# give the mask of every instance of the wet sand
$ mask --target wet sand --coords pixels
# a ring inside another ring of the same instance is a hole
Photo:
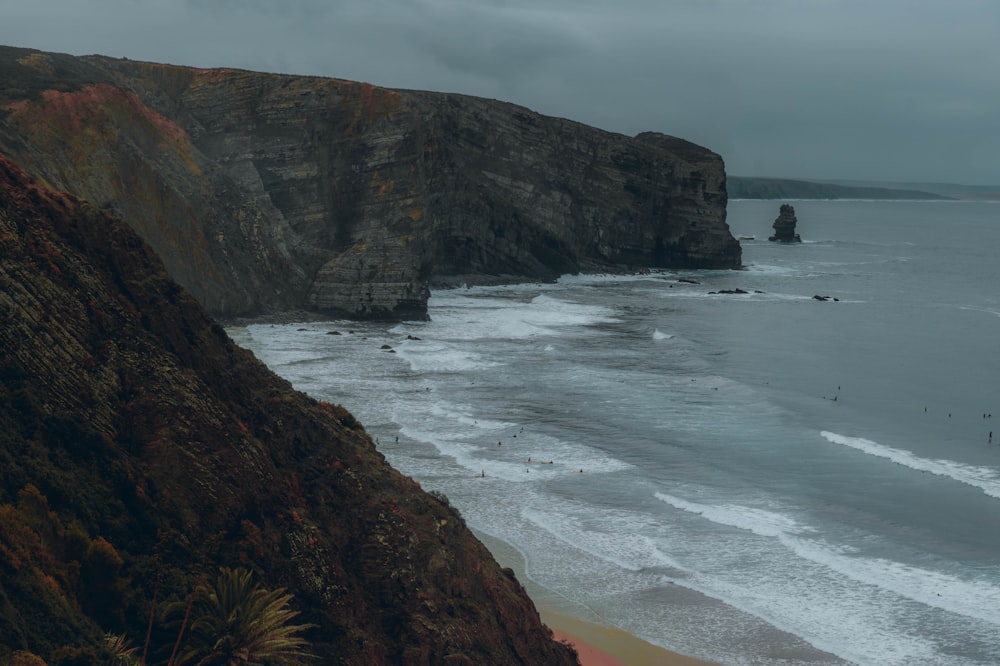
[[[552,629],[557,640],[568,642],[576,648],[581,666],[706,666],[710,663],[675,653],[650,643],[619,629],[598,625],[564,614],[548,611],[544,607],[540,609],[543,621]]]
[[[506,543],[475,530],[477,536],[489,549],[500,564],[513,570],[532,598],[544,622],[553,632],[557,640],[568,642],[576,648],[582,666],[710,666],[711,663],[676,653],[648,642],[623,630],[582,619],[574,615],[571,608],[560,607],[545,595],[525,577],[523,560],[519,552]]]

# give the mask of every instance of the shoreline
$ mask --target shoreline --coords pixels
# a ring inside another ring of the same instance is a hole
[[[425,286],[431,291],[457,291],[474,287],[500,287],[554,284],[564,277],[581,275],[626,277],[631,276],[667,275],[687,270],[682,268],[648,267],[605,267],[587,264],[574,273],[562,273],[550,276],[535,276],[464,274],[438,277],[427,281]],[[301,305],[295,306],[268,308],[240,314],[209,313],[211,318],[224,328],[263,324],[282,325],[302,323],[329,322],[342,322],[346,325],[353,323],[359,325],[374,323],[400,323],[410,321],[425,321],[429,316],[429,308],[425,307],[424,317],[361,317],[352,312],[311,310]],[[725,270],[743,270],[741,266]]]
[[[581,666],[713,666],[713,663],[674,652],[648,642],[621,629],[592,623],[564,613],[549,610],[542,606],[539,611],[544,623],[551,629],[556,640],[569,643],[576,649]]]
[[[653,644],[620,628],[599,622],[600,618],[586,619],[580,617],[578,605],[567,602],[562,604],[553,597],[543,594],[541,586],[527,578],[522,555],[510,544],[473,528],[474,533],[488,549],[501,566],[512,569],[536,606],[543,622],[551,630],[556,640],[569,643],[577,650],[581,666],[714,666],[711,662],[684,655]]]

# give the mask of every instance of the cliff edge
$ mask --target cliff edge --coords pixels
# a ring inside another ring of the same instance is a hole
[[[0,663],[16,651],[38,655],[54,664],[100,663],[104,631],[122,635],[152,663],[166,663],[179,633],[163,620],[161,609],[171,601],[183,604],[194,588],[224,566],[246,568],[267,589],[287,588],[299,624],[314,625],[302,635],[322,664],[575,664],[575,654],[553,638],[511,571],[501,569],[442,496],[432,496],[388,465],[363,429],[343,408],[315,401],[298,392],[229,339],[185,289],[169,277],[162,262],[131,228],[72,195],[55,193],[33,181],[0,155]]]
[[[355,317],[424,318],[429,284],[551,278],[569,272],[647,268],[739,268],[742,251],[726,225],[726,178],[719,155],[678,138],[652,133],[629,137],[546,116],[512,104],[460,95],[388,89],[336,79],[188,68],[94,56],[78,57],[0,46],[0,149],[29,173],[57,189],[69,191],[129,221],[163,259],[170,273],[214,315],[233,315],[302,308]]]

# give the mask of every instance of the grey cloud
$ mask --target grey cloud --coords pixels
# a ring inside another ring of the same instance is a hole
[[[530,75],[532,70],[546,66],[549,61],[576,57],[584,51],[583,46],[568,33],[546,23],[532,21],[534,17],[520,13],[515,14],[493,11],[463,11],[447,14],[437,9],[428,17],[429,28],[415,39],[416,44],[443,66],[451,70],[513,83]]]
[[[994,64],[1000,61],[1000,3],[989,0],[667,0],[185,0],[38,0],[5,8],[0,43],[76,53],[96,53],[201,66],[229,66],[356,79],[387,86],[460,92],[508,100],[543,112],[626,133],[655,130],[688,138],[722,153],[731,173],[768,176],[897,180],[954,180],[985,184],[1000,183],[1000,86]]]

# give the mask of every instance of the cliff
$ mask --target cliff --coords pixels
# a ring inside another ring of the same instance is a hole
[[[248,568],[266,589],[287,588],[300,623],[316,625],[302,634],[322,664],[573,664],[576,658],[567,647],[554,641],[512,573],[499,567],[443,498],[423,493],[416,482],[390,468],[363,429],[343,408],[315,401],[296,391],[231,341],[184,289],[169,277],[162,262],[131,228],[72,195],[55,193],[37,184],[0,156],[0,663],[14,650],[31,652],[56,664],[109,663],[96,661],[104,631],[124,634],[140,651],[151,626],[147,663],[166,663],[179,630],[166,624],[160,611],[169,601],[185,602],[194,587],[224,566]]]
[[[57,189],[69,191],[127,220],[164,260],[169,272],[214,315],[230,315],[303,308],[358,317],[425,317],[429,284],[549,278],[568,272],[649,267],[739,268],[742,250],[725,223],[727,194],[722,158],[681,139],[650,133],[629,137],[542,115],[512,104],[457,95],[387,89],[335,79],[187,68],[93,56],[85,58],[0,47],[0,149],[31,174]]]

